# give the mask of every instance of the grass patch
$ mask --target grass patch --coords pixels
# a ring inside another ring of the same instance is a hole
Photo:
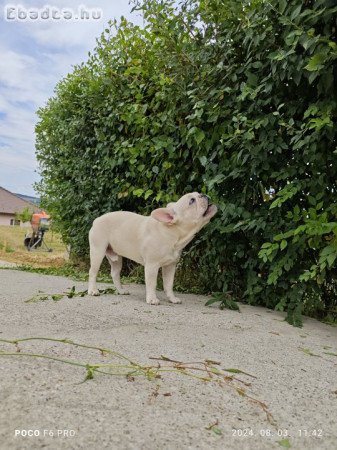
[[[0,226],[0,259],[20,265],[28,265],[36,267],[57,267],[63,265],[65,262],[65,257],[66,247],[59,234],[51,230],[46,233],[44,239],[48,247],[52,248],[52,253],[39,249],[28,252],[24,244],[25,235],[31,233],[31,227],[7,226]]]
[[[80,267],[71,263],[64,263],[64,266],[54,267],[36,267],[29,265],[20,265],[16,267],[0,267],[0,270],[14,270],[40,274],[47,275],[60,276],[68,278],[72,280],[77,281],[87,282],[89,277],[88,270]],[[140,276],[136,271],[128,276],[122,276],[122,283],[144,283],[144,280],[140,272]],[[106,270],[101,270],[97,277],[97,281],[103,283],[111,283],[112,281],[110,273]]]

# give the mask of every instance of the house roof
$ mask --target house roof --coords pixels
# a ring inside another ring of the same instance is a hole
[[[4,188],[0,187],[0,214],[14,214],[23,210],[28,207],[32,212],[37,212],[41,210],[35,205],[27,201],[20,198],[14,194]]]

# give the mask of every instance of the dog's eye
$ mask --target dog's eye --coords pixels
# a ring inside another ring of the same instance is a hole
[[[189,202],[189,205],[191,205],[195,202],[195,198],[191,198]]]

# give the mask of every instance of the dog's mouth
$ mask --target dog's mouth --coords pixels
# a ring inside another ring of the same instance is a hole
[[[213,204],[209,203],[208,204],[208,205],[203,215],[203,217],[207,217],[209,215],[213,212],[215,207],[214,206]]]

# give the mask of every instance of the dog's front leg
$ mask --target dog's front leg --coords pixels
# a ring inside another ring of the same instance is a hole
[[[162,267],[162,271],[164,290],[170,302],[175,303],[182,303],[181,299],[177,298],[174,294],[173,290],[174,276],[175,275],[176,263],[175,263],[170,264],[170,265]]]
[[[90,267],[89,276],[88,295],[95,295],[93,296],[99,295],[99,292],[97,288],[96,281],[97,275],[105,253],[105,248],[97,248],[93,245],[91,245],[90,248]]]
[[[158,274],[159,266],[156,264],[145,264],[145,273],[146,295],[146,301],[148,304],[157,305],[160,303],[156,295],[157,276]]]

